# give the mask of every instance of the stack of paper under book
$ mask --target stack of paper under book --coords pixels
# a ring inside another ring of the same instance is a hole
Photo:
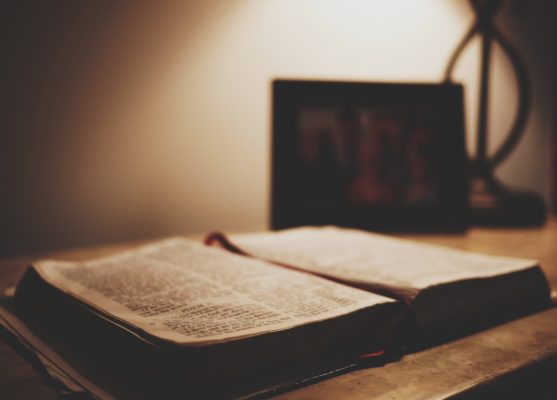
[[[327,227],[323,228],[300,228],[279,232],[237,236],[209,235],[207,243],[220,246],[209,247],[184,239],[172,238],[116,255],[82,262],[40,260],[29,268],[18,286],[11,311],[65,360],[79,382],[100,398],[107,394],[118,398],[211,397],[236,397],[260,393],[300,379],[399,351],[410,343],[425,345],[456,337],[500,322],[545,308],[550,304],[548,284],[536,261],[482,255],[409,242],[359,231]]]

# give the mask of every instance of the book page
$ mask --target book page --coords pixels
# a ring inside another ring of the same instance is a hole
[[[535,266],[537,262],[533,260],[491,256],[451,249],[429,244],[424,244],[356,230],[331,227],[318,228],[306,227],[274,232],[231,236],[231,242],[247,253],[259,258],[281,263],[335,278],[362,284],[377,284],[401,288],[413,288],[418,290],[447,282],[475,278],[486,278]]]
[[[204,344],[240,338],[283,329],[335,317],[376,304],[392,302],[392,300],[325,280],[311,275],[288,270],[265,262],[235,255],[183,239],[170,239],[165,241],[114,256],[84,262],[42,261],[35,264],[35,268],[47,282],[99,309],[160,338],[186,345]]]

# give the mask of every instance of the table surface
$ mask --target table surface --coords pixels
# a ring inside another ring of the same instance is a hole
[[[381,367],[364,369],[342,375],[280,395],[280,399],[438,399],[455,396],[464,391],[466,398],[476,396],[465,390],[474,387],[487,389],[471,392],[483,398],[489,394],[490,387],[498,387],[501,394],[505,386],[512,389],[512,393],[507,389],[505,396],[513,395],[520,399],[525,393],[532,394],[532,382],[544,392],[536,398],[557,398],[557,371],[557,361],[557,307],[546,311],[499,326],[462,339],[408,355]],[[439,244],[461,249],[490,254],[534,258],[539,260],[553,290],[557,290],[557,218],[550,218],[544,227],[534,228],[472,228],[464,233],[454,234],[399,234],[395,236],[419,241]],[[0,398],[48,400],[58,398],[57,393],[45,384],[42,378],[9,343],[3,336],[0,340]],[[116,252],[134,245],[130,243],[53,252],[0,260],[0,290],[4,290],[18,281],[25,267],[34,259],[48,256],[64,259],[83,259]],[[528,385],[513,385],[512,381],[519,381],[527,379]],[[538,366],[535,374],[529,373],[533,364]]]

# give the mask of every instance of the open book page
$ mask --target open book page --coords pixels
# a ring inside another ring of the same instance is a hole
[[[304,227],[275,232],[231,236],[230,240],[236,246],[247,253],[259,258],[281,263],[328,276],[365,285],[367,283],[403,288],[413,288],[418,290],[448,282],[473,278],[485,278],[529,268],[537,265],[537,261],[524,259],[491,256],[451,249],[433,245],[417,243],[362,231],[331,227],[318,228]]]
[[[338,316],[376,304],[392,302],[392,300],[325,280],[311,275],[288,270],[261,261],[238,256],[177,237],[118,255],[84,262],[40,261],[33,266],[47,282],[97,308],[139,328],[152,335],[183,345],[207,344],[212,342],[231,340],[292,327]]]

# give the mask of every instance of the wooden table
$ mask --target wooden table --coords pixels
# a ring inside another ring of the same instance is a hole
[[[504,396],[508,398],[534,398],[557,399],[557,307],[447,344],[405,356],[401,359],[381,367],[365,369],[342,375],[280,395],[279,399],[441,399],[450,397],[459,398],[489,398]],[[498,255],[517,256],[539,259],[553,290],[557,290],[557,219],[551,218],[543,228],[506,229],[484,228],[472,228],[463,234],[402,234],[397,236],[468,250]],[[5,337],[0,340],[0,399],[58,399],[56,392],[45,384],[41,377],[9,343],[9,339]],[[46,256],[46,253],[37,255],[0,260],[0,290],[4,290],[18,281],[24,267],[33,259]],[[85,259],[90,257],[115,252],[131,245],[127,244],[49,253],[48,256],[69,259]]]

